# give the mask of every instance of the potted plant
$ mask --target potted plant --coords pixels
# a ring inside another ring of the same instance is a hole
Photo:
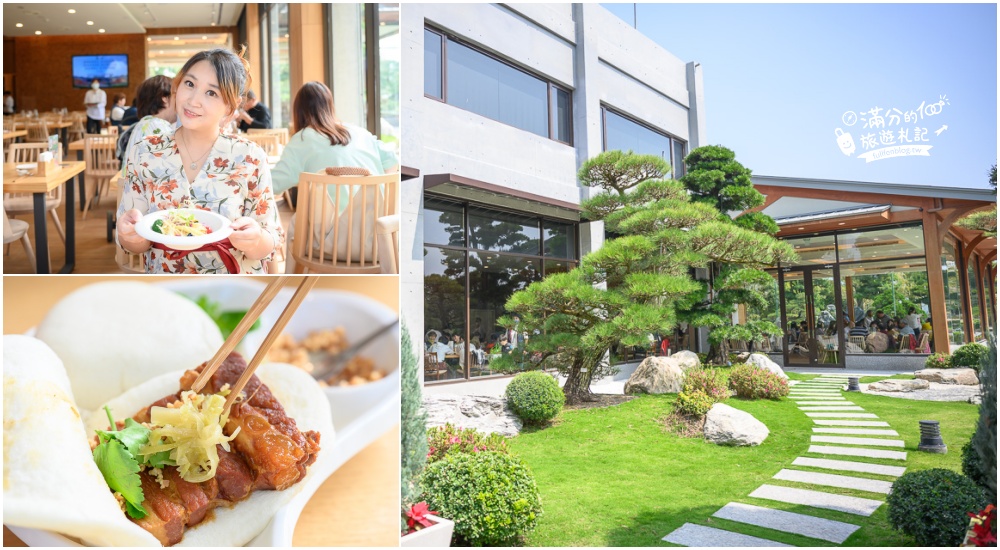
[[[426,412],[422,409],[419,364],[406,326],[403,322],[401,337],[402,360],[400,369],[401,381],[401,501],[400,546],[405,547],[445,547],[450,546],[454,525],[452,521],[435,516],[426,503],[417,500],[420,496],[419,477],[426,463],[428,450],[426,424]]]

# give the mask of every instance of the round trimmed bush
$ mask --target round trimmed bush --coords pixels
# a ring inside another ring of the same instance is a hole
[[[946,469],[929,469],[905,474],[896,480],[887,499],[888,513],[892,527],[915,538],[917,546],[956,547],[962,542],[969,523],[968,512],[979,512],[989,503],[983,491],[969,478]]]
[[[459,541],[474,546],[506,546],[533,530],[542,512],[540,497],[532,474],[524,462],[515,456],[488,451],[473,454],[453,453],[427,466],[421,479],[421,484],[429,508],[455,523],[454,532]]]
[[[531,371],[516,375],[506,389],[505,396],[509,407],[523,422],[531,424],[540,424],[552,419],[558,414],[565,402],[565,396],[558,383],[552,376],[540,371]]]
[[[697,390],[689,391],[686,389],[679,393],[675,402],[675,410],[685,415],[701,417],[705,415],[717,401],[701,390]]]
[[[973,342],[965,344],[960,347],[952,353],[950,363],[952,367],[964,367],[973,368],[979,371],[983,362],[990,351],[987,346]]]
[[[753,365],[739,364],[731,369],[729,376],[729,384],[737,396],[748,399],[776,399],[789,395],[789,386],[787,380],[768,370]]]
[[[475,453],[487,451],[499,452],[505,454],[509,453],[506,443],[506,439],[501,435],[496,433],[484,434],[472,428],[462,428],[453,426],[449,423],[444,426],[427,429],[428,448],[427,463],[436,461],[451,453]]]
[[[924,368],[931,368],[944,369],[952,367],[951,356],[945,353],[933,353],[926,358]]]

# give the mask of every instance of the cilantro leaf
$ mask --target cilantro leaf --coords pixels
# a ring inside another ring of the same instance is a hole
[[[155,468],[162,468],[166,466],[176,466],[175,460],[169,459],[170,451],[163,451],[147,455],[143,455],[143,461],[151,466]]]
[[[135,519],[143,518],[147,513],[141,505],[145,497],[142,489],[139,474],[139,465],[135,458],[129,453],[124,444],[116,439],[112,439],[98,445],[93,452],[94,459],[106,482],[111,490],[120,494],[126,501],[126,510],[129,516]]]
[[[96,430],[98,435],[102,442],[106,442],[113,439],[121,442],[132,456],[137,456],[141,448],[147,444],[151,430],[131,418],[126,418],[124,422],[124,428],[121,430],[110,430],[108,431]],[[110,420],[110,412],[108,412]]]
[[[221,304],[202,294],[194,302],[217,324],[224,339],[229,337],[246,314],[248,310],[239,310],[221,311]],[[251,326],[250,331],[260,328],[260,318]]]

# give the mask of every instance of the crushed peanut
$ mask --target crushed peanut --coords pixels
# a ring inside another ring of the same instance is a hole
[[[309,359],[309,352],[325,352],[331,355],[335,355],[348,348],[349,344],[343,327],[312,332],[298,344],[289,333],[282,333],[276,340],[268,352],[268,360],[287,363],[295,365],[310,373],[315,370],[315,366]],[[350,386],[363,384],[379,380],[385,377],[385,373],[375,368],[374,361],[367,357],[355,356],[345,364],[341,371],[328,379],[319,381],[321,386]]]

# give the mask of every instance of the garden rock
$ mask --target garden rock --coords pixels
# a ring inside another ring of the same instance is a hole
[[[669,358],[678,361],[682,368],[686,370],[701,366],[697,353],[687,350],[682,350],[672,354]]]
[[[953,369],[923,369],[915,372],[914,376],[918,379],[945,384],[968,385],[979,385],[979,380],[974,369],[968,368],[955,368]]]
[[[788,376],[783,372],[782,368],[773,361],[766,355],[758,353],[753,353],[746,359],[745,363],[749,365],[753,365],[767,370],[787,380]]]
[[[685,377],[685,371],[697,367],[699,363],[696,356],[693,365],[687,356],[681,356],[681,354],[691,352],[680,352],[669,357],[648,357],[644,359],[632,374],[624,387],[624,394],[651,394],[678,393],[682,390]]]
[[[475,429],[486,434],[498,433],[506,437],[512,437],[518,435],[522,427],[522,421],[506,407],[505,399],[498,397],[451,395],[424,395],[423,404],[427,414],[427,428],[443,426],[448,423],[457,427]]]
[[[706,440],[719,445],[732,446],[755,446],[763,442],[769,434],[768,428],[761,422],[748,413],[718,402],[706,415],[705,419],[704,434]]]
[[[750,352],[740,352],[736,354],[736,362],[745,363],[746,363],[751,354]]]
[[[887,379],[874,383],[868,384],[868,391],[885,392],[911,392],[917,390],[922,390],[930,388],[930,383],[926,380],[919,379],[913,380],[895,380]]]

